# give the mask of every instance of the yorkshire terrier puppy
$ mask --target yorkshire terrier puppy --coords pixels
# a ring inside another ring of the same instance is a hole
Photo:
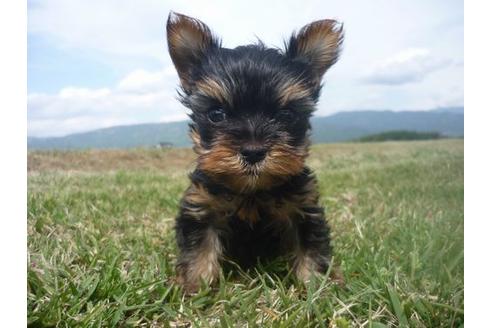
[[[232,49],[223,48],[220,41],[202,21],[172,12],[167,20],[167,36],[169,52],[181,81],[180,101],[191,110],[190,132],[198,158],[196,170],[190,174],[191,184],[183,196],[175,226],[179,255],[177,265],[178,278],[187,291],[196,291],[202,281],[211,285],[218,277],[224,260],[232,261],[246,268],[262,260],[283,256],[291,259],[292,270],[299,279],[307,282],[313,275],[325,273],[330,265],[331,252],[329,231],[319,199],[315,177],[305,165],[309,145],[310,117],[319,98],[323,74],[337,61],[343,39],[342,26],[333,20],[319,20],[305,26],[291,36],[283,50],[268,48],[261,42]]]

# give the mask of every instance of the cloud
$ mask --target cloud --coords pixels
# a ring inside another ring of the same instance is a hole
[[[152,72],[142,69],[138,69],[133,71],[127,75],[120,81],[118,83],[117,88],[121,91],[137,93],[142,93],[161,90],[169,87],[174,89],[178,78],[175,70],[172,65],[168,65],[166,69],[164,70]]]
[[[164,29],[163,21],[167,15],[162,5],[157,1],[150,1],[142,5],[133,1],[117,1],[113,0],[103,1],[42,0],[29,2],[28,13],[28,33],[49,37],[62,47],[90,50],[96,50],[106,54],[129,56],[151,57],[160,59],[165,50]]]
[[[232,46],[255,41],[255,34],[259,34],[266,41],[281,45],[284,38],[288,37],[292,31],[308,23],[305,16],[314,16],[320,1],[312,1],[307,3],[291,0],[266,6],[262,0],[254,0],[246,3],[216,0],[206,1],[194,0],[188,1],[170,0],[166,1],[154,0],[139,1],[125,0],[107,0],[103,1],[87,0],[83,1],[71,0],[30,0],[28,8],[28,33],[47,37],[62,48],[81,49],[88,51],[96,51],[104,56],[123,56],[154,59],[167,62],[165,34],[165,24],[170,10],[179,12],[200,18],[223,37],[225,46]],[[271,27],[272,11],[278,16],[284,19],[275,19],[275,28]],[[257,10],[262,7],[266,10]]]
[[[269,45],[281,46],[284,38],[307,23],[318,19],[333,18],[343,21],[346,34],[343,51],[340,60],[326,75],[317,114],[327,115],[334,112],[364,108],[379,109],[426,109],[445,104],[463,103],[463,67],[458,64],[463,61],[463,2],[415,1],[382,1],[376,3],[360,0],[354,2],[313,0],[305,2],[292,0],[268,2],[257,0],[245,2],[218,0],[203,1],[153,0],[138,1],[124,0],[28,0],[28,35],[39,42],[38,47],[31,47],[29,73],[36,83],[31,83],[28,101],[28,134],[37,136],[60,135],[118,124],[179,120],[186,117],[184,109],[175,99],[178,80],[166,49],[165,24],[169,9],[199,18],[223,39],[224,46],[232,47],[256,41],[255,34]]]
[[[151,72],[139,69],[130,73],[118,82],[114,88],[103,88],[97,89],[70,87],[63,88],[56,94],[35,93],[28,96],[28,130],[30,136],[59,136],[117,125],[164,121],[172,121],[181,120],[187,118],[185,110],[176,99],[177,76],[169,69],[163,71]]]
[[[163,74],[160,72],[149,72],[145,70],[139,69],[140,70],[133,71],[119,82],[118,86],[121,90],[134,91],[138,92],[143,91],[148,91],[160,86],[163,81]]]
[[[399,85],[422,81],[431,73],[450,65],[452,61],[432,56],[428,49],[411,48],[398,53],[375,64],[364,74],[363,79],[366,83],[388,85]]]

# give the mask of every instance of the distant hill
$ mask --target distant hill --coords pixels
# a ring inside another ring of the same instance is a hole
[[[394,130],[403,130],[421,132],[435,132],[448,137],[462,137],[464,133],[464,114],[463,107],[454,107],[425,111],[379,111],[371,110],[347,112],[342,112],[323,117],[313,117],[311,121],[313,129],[312,136],[313,143],[329,143],[353,140],[369,135]],[[188,121],[181,122],[142,124],[107,128],[60,137],[42,138],[28,137],[27,145],[29,149],[72,149],[95,148],[126,148],[156,146],[160,143],[170,143],[176,147],[187,147],[191,145],[188,135]]]
[[[178,122],[139,124],[135,125],[121,126],[99,129],[83,133],[72,134],[64,137],[37,138],[29,137],[27,141],[28,149],[72,149],[95,148],[129,148],[153,146],[157,146],[161,143],[168,143],[178,147],[186,147],[191,145],[189,138],[187,134],[188,128],[188,121],[180,121]]]
[[[390,131],[364,136],[356,141],[363,142],[369,142],[392,141],[403,141],[426,140],[431,140],[440,139],[443,137],[439,133],[435,132],[421,132],[402,130],[393,130],[395,131]]]
[[[459,114],[464,114],[464,107],[442,107],[444,108],[439,108],[432,110],[435,112],[445,112]]]
[[[317,117],[312,120],[313,134],[312,138],[314,143],[347,141],[357,139],[368,135],[395,130],[403,130],[421,132],[437,132],[444,136],[455,137],[460,137],[464,135],[464,119],[463,108],[440,108],[436,110],[424,111],[373,111],[369,110],[337,113],[330,116],[322,117]]]

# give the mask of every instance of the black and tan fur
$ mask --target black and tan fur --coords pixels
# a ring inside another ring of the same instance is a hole
[[[184,195],[176,222],[176,234],[179,252],[177,267],[179,280],[188,291],[196,290],[201,282],[212,283],[218,278],[223,260],[231,260],[244,267],[254,265],[259,260],[272,259],[279,256],[290,256],[293,270],[300,280],[307,281],[313,274],[327,272],[331,257],[329,231],[319,199],[315,177],[304,163],[308,154],[310,125],[309,120],[319,96],[323,74],[337,61],[343,37],[342,27],[334,20],[320,20],[305,26],[287,41],[285,51],[269,48],[261,43],[229,49],[222,47],[219,40],[204,23],[183,15],[171,13],[167,25],[167,34],[169,51],[181,81],[180,101],[191,110],[190,132],[198,158],[196,170],[190,175],[191,184]]]

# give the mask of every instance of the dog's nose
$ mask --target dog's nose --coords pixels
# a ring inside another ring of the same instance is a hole
[[[248,147],[243,147],[240,152],[244,159],[246,161],[250,164],[254,164],[258,162],[259,162],[265,158],[267,151],[265,148],[256,146],[250,146]]]

